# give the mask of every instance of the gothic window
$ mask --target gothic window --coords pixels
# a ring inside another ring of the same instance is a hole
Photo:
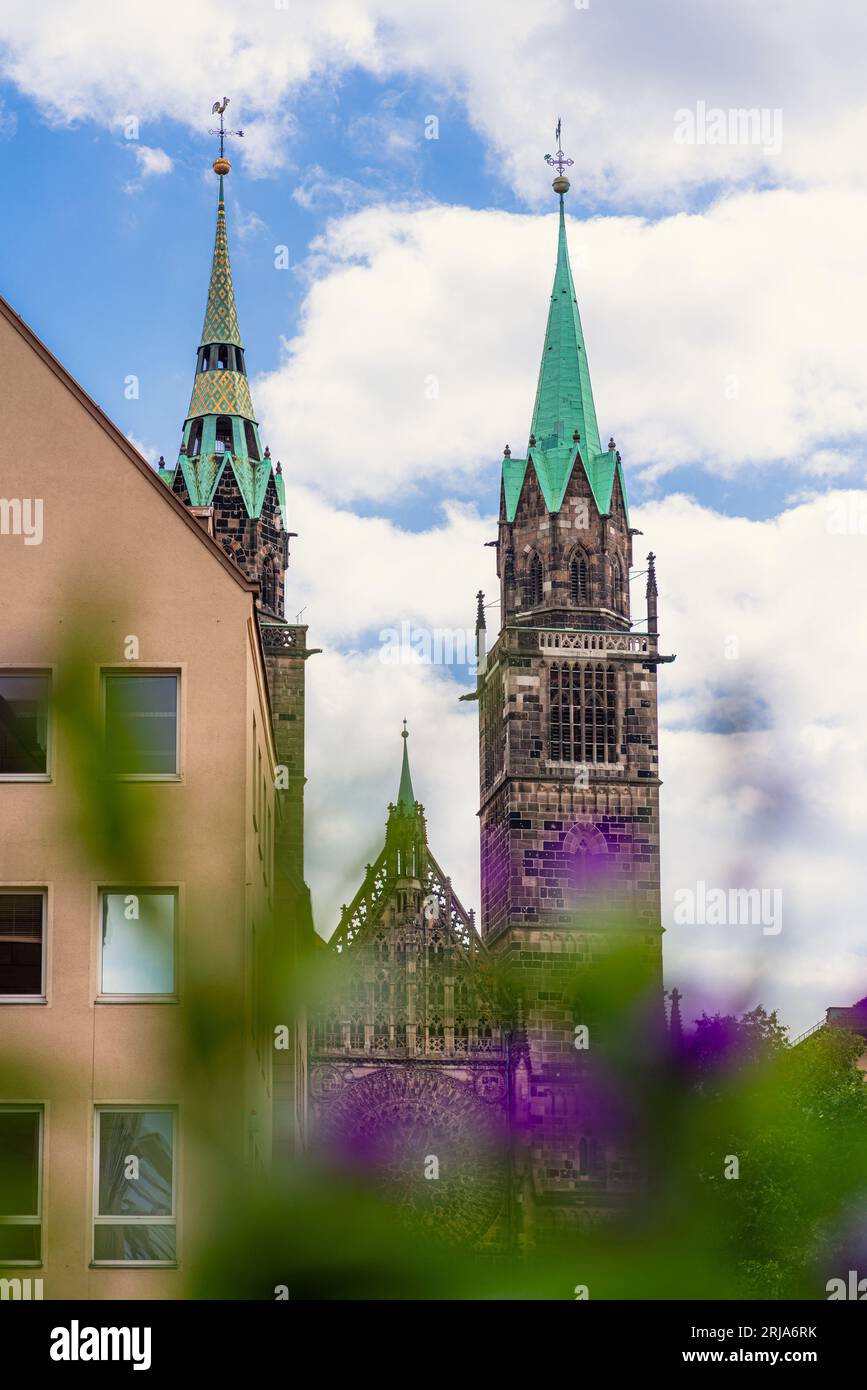
[[[343,1048],[343,1031],[341,1021],[336,1013],[331,1013],[324,1019],[320,1021],[319,1033],[320,1045],[324,1050],[333,1050]]]
[[[623,594],[624,590],[623,579],[623,573],[619,559],[615,558],[613,562],[613,606],[616,612],[622,612],[623,608]]]
[[[444,1052],[445,1048],[444,1028],[442,1018],[437,1015],[432,1015],[430,1021],[428,1034],[429,1040],[429,1049],[431,1053]]]
[[[389,1027],[387,1017],[379,1013],[375,1019],[373,1044],[375,1049],[380,1050],[387,1050],[389,1043]]]
[[[526,607],[531,608],[541,605],[543,601],[543,570],[542,563],[538,555],[534,554],[530,560],[527,571],[526,596]]]
[[[354,1050],[364,1050],[365,1033],[364,1021],[362,1016],[355,1014],[350,1021],[350,1048]]]
[[[573,556],[570,566],[570,593],[571,601],[575,604],[582,604],[587,602],[589,593],[588,584],[588,566],[586,556],[580,551]]]
[[[579,1171],[582,1175],[586,1175],[589,1171],[589,1153],[588,1142],[586,1138],[582,1137],[579,1142],[578,1150],[579,1156]]]
[[[196,457],[200,454],[203,425],[202,419],[197,419],[192,425],[190,431],[187,448],[187,454],[191,457]]]
[[[232,421],[230,417],[223,416],[217,418],[216,429],[216,452],[220,453],[227,452],[231,452],[233,448],[233,442]]]
[[[549,683],[549,743],[551,760],[562,762],[593,763],[612,763],[616,761],[616,673],[611,667],[581,663],[555,663],[551,665]]]
[[[244,421],[244,429],[247,452],[248,457],[253,461],[259,461],[259,451],[255,431],[253,425],[250,421]]]
[[[261,577],[261,596],[263,606],[270,612],[276,612],[276,591],[277,587],[276,570],[272,559],[267,559],[263,565]]]

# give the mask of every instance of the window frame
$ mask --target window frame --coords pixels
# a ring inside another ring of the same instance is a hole
[[[179,1218],[178,1214],[180,1113],[177,1103],[155,1101],[151,1102],[101,1102],[93,1106],[93,1129],[92,1162],[93,1166],[90,1253],[90,1268],[118,1268],[129,1269],[176,1268],[180,1265],[179,1250]],[[166,1112],[172,1115],[172,1190],[171,1197],[172,1211],[169,1216],[102,1216],[99,1212],[99,1200],[101,1117],[102,1113],[143,1113]],[[102,1226],[160,1225],[173,1227],[175,1231],[175,1260],[147,1260],[97,1259],[95,1251],[97,1225]]]
[[[180,1004],[180,928],[182,908],[181,885],[175,882],[131,885],[127,883],[116,884],[101,883],[96,886],[96,920],[95,1003],[100,1005],[133,1004]],[[104,901],[107,894],[141,895],[152,894],[168,894],[174,897],[173,948],[173,970],[174,990],[168,993],[106,993],[103,988],[103,945]]]
[[[0,771],[0,784],[11,783],[29,783],[44,784],[53,782],[53,721],[51,707],[51,699],[53,691],[56,667],[42,664],[24,664],[0,665],[0,676],[44,676],[48,683],[46,726],[46,739],[45,772],[37,773],[8,773]]]
[[[102,731],[104,763],[106,748],[107,683],[106,678],[110,676],[126,679],[151,676],[174,677],[176,685],[176,712],[175,771],[170,773],[139,772],[135,773],[113,772],[104,766],[103,775],[107,780],[127,782],[149,782],[178,783],[183,781],[182,743],[183,735],[183,714],[184,668],[176,663],[167,663],[163,665],[155,665],[123,667],[110,664],[101,665],[99,669],[100,713]]]
[[[33,1004],[45,1006],[48,1002],[48,983],[49,977],[48,964],[49,918],[50,897],[49,886],[43,882],[31,883],[14,882],[4,883],[0,884],[0,896],[27,895],[40,896],[42,900],[41,987],[39,993],[27,994],[8,994],[0,992],[0,1006]]]
[[[0,1103],[0,1113],[35,1113],[39,1116],[37,1167],[37,1214],[33,1216],[0,1216],[0,1225],[37,1225],[40,1231],[39,1250],[39,1258],[35,1260],[0,1260],[0,1268],[42,1268],[44,1264],[45,1242],[44,1219],[44,1189],[46,1106],[45,1102],[12,1101]]]

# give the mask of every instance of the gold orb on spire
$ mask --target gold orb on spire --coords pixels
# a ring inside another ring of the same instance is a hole
[[[571,186],[568,178],[562,175],[558,175],[552,182],[552,187],[555,192],[561,196],[568,192]]]
[[[231,167],[230,161],[222,155],[213,161],[213,168],[215,173],[220,176],[224,176],[229,174]]]

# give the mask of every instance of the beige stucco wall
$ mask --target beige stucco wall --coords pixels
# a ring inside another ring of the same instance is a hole
[[[257,1057],[251,1034],[250,922],[266,916],[267,894],[252,813],[254,713],[273,818],[273,754],[250,586],[238,582],[170,500],[161,483],[156,488],[23,336],[0,315],[0,368],[7,403],[0,446],[0,496],[42,498],[45,534],[40,545],[26,545],[22,536],[0,535],[0,666],[56,668],[71,637],[84,646],[97,702],[100,664],[181,672],[181,771],[177,783],[141,783],[130,789],[132,807],[153,819],[147,882],[179,888],[179,1004],[96,1003],[98,948],[97,889],[119,881],[110,855],[88,853],[74,826],[80,796],[101,797],[99,784],[76,787],[69,739],[54,727],[49,783],[0,783],[0,887],[40,886],[48,889],[46,1004],[0,1004],[0,1101],[36,1101],[46,1104],[43,1209],[43,1269],[16,1272],[42,1275],[45,1298],[179,1297],[192,1242],[208,1216],[218,1161],[249,1154],[249,1113],[258,1112],[260,1157],[268,1159],[270,1062]],[[93,1109],[97,1104],[151,1102],[179,1106],[179,1270],[90,1268],[92,1231]],[[216,988],[244,1041],[219,1062],[219,1076],[179,1064],[190,991],[206,979]],[[223,1107],[221,1153],[193,1141],[188,1118],[208,1090]],[[124,638],[138,637],[140,660],[124,661]]]

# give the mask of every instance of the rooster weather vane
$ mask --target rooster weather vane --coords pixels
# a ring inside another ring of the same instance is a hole
[[[219,135],[220,141],[220,159],[224,159],[224,142],[226,137],[232,136],[243,137],[244,131],[239,129],[234,131],[226,130],[224,126],[224,114],[231,99],[224,96],[222,102],[215,101],[212,107],[212,114],[219,114],[220,120],[219,129],[209,129],[209,134]]]

